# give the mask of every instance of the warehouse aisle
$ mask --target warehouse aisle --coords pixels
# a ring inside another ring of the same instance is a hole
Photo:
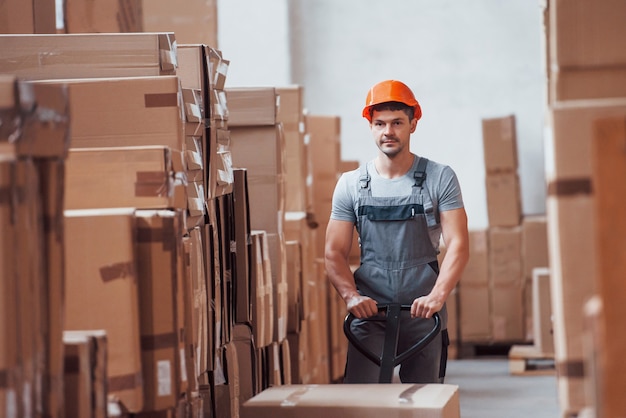
[[[460,385],[461,418],[555,418],[560,416],[557,398],[556,375],[542,375],[514,376],[509,374],[507,358],[481,358],[454,360],[449,361],[446,383]]]

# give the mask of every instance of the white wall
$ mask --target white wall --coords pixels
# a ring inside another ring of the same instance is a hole
[[[469,217],[470,228],[487,227],[481,118],[516,115],[523,210],[525,214],[545,213],[545,192],[542,137],[544,106],[544,79],[542,10],[538,0],[474,0],[467,2],[451,0],[271,0],[260,2],[253,0],[220,0],[218,4],[219,28],[219,47],[231,63],[226,86],[243,86],[301,84],[305,89],[305,105],[312,114],[340,115],[342,122],[342,159],[364,162],[375,155],[376,150],[365,120],[360,116],[367,91],[372,84],[384,79],[399,79],[411,86],[422,106],[424,114],[412,139],[413,152],[452,166],[459,176]]]

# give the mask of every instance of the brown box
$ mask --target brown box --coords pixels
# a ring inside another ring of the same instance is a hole
[[[600,2],[590,2],[583,0],[578,0],[574,2],[567,0],[555,0],[550,3],[549,11],[550,15],[550,35],[549,42],[551,62],[552,66],[560,69],[598,67],[617,67],[626,65],[626,52],[621,46],[622,40],[626,38],[626,29],[621,18],[626,11],[626,5],[618,0],[604,0]]]
[[[287,332],[299,332],[300,328],[300,323],[302,319],[302,248],[299,241],[285,241],[285,249],[287,289]]]
[[[228,111],[228,123],[229,127],[253,126],[274,126],[277,122],[277,93],[275,87],[232,87],[225,90],[227,99]]]
[[[521,201],[519,177],[516,172],[500,172],[496,173],[488,173],[485,178],[486,182],[487,210],[488,214],[489,226],[494,227],[510,227],[519,225],[521,221]]]
[[[554,192],[571,194],[580,192],[585,193],[590,187],[588,180],[591,174],[591,155],[593,135],[593,121],[597,118],[626,116],[626,99],[609,99],[587,100],[554,103],[549,114],[550,129],[546,138],[546,173],[549,184]]]
[[[246,168],[248,172],[250,218],[251,228],[265,231],[271,234],[276,234],[283,230],[285,211],[284,139],[281,125],[270,125],[266,126],[242,127],[231,129],[231,149],[233,166]]]
[[[485,169],[487,173],[517,171],[518,167],[516,125],[515,115],[510,116],[484,119],[482,121],[482,131],[483,145]]]
[[[100,210],[65,211],[65,257],[66,273],[65,330],[78,330],[101,329],[106,331],[109,344],[107,373],[108,389],[109,394],[116,396],[129,411],[138,412],[143,409],[144,390],[142,375],[139,294],[139,282],[137,272],[137,255],[135,247],[136,220],[133,209],[98,209]]]
[[[182,152],[184,148],[183,128],[179,103],[179,82],[177,76],[163,76],[161,77],[145,77],[97,79],[77,79],[57,81],[38,81],[38,83],[67,86],[70,103],[71,148],[121,147],[130,146],[163,146]]]
[[[0,5],[0,33],[11,34],[40,34],[49,33],[51,34],[56,32],[55,6],[55,0],[35,0],[31,2],[25,2],[18,0],[5,0]]]
[[[309,137],[309,150],[312,178],[313,196],[317,212],[318,201],[330,201],[338,178],[339,166],[341,159],[341,119],[337,116],[332,116],[312,115],[310,114],[306,116],[306,126]]]
[[[65,158],[70,145],[70,110],[69,95],[66,87],[61,85],[45,85],[28,82],[19,82],[17,87],[21,121],[21,139],[15,141],[17,155],[24,156],[51,158]],[[56,123],[49,123],[52,118]],[[13,126],[13,123],[8,123],[8,126]]]
[[[234,214],[233,225],[235,232],[236,258],[235,275],[233,276],[235,292],[234,309],[235,307],[235,323],[250,324],[251,320],[251,308],[253,301],[251,298],[251,289],[250,272],[251,266],[250,259],[251,245],[250,233],[251,229],[250,224],[250,218],[248,198],[248,190],[247,169],[234,169],[234,189],[233,193],[234,209]]]
[[[168,210],[154,211],[139,210],[135,212],[136,224],[136,248],[138,260],[138,267],[141,347],[144,395],[143,411],[157,411],[175,407],[180,393],[180,375],[182,371],[180,367],[178,325],[177,320],[176,289],[178,264],[178,254],[182,232],[182,213]]]
[[[250,254],[251,258],[250,284],[251,288],[251,321],[256,347],[260,348],[268,345],[271,341],[271,335],[273,335],[273,320],[270,322],[271,315],[273,307],[273,293],[269,290],[265,276],[265,271],[263,259],[263,239],[264,231],[253,231],[251,233],[251,250]],[[271,279],[269,281],[271,286]]]
[[[602,349],[599,353],[601,368],[598,387],[600,398],[596,401],[601,408],[602,416],[620,416],[626,408],[626,402],[621,395],[621,389],[626,381],[626,370],[622,354],[626,346],[626,338],[622,332],[612,332],[612,326],[618,323],[626,312],[626,308],[622,297],[625,287],[623,279],[623,272],[626,267],[626,258],[624,252],[623,238],[626,233],[626,225],[624,221],[625,209],[621,198],[626,191],[623,179],[626,174],[626,159],[624,155],[624,147],[626,136],[625,117],[598,120],[595,124],[593,146],[592,150],[593,168],[594,201],[593,205],[596,229],[593,238],[594,246],[597,256],[597,262],[594,270],[597,292],[601,299],[602,307],[596,330],[600,337],[598,346]]]
[[[143,17],[142,12],[144,5],[141,0],[122,0],[117,2],[113,2],[105,0],[65,0],[64,9],[64,27],[66,33],[95,33],[144,32],[143,25]]]
[[[157,146],[135,147],[86,149],[74,149],[70,151],[66,163],[66,190],[64,208],[69,209],[103,208],[110,207],[134,207],[147,209],[170,208],[186,209],[187,205],[185,186],[174,175],[174,162],[176,157],[180,162],[180,155],[167,148]]]
[[[238,368],[239,374],[238,378],[239,382],[239,406],[258,393],[257,390],[254,377],[255,373],[255,349],[252,331],[250,326],[246,324],[235,324],[233,332],[233,343],[237,353]]]
[[[212,290],[207,280],[202,232],[198,226],[189,231],[187,239],[183,239],[183,249],[187,256],[188,264],[186,270],[185,290],[186,296],[184,300],[186,311],[186,321],[185,326],[188,351],[186,350],[187,378],[191,392],[198,389],[201,383],[200,377],[208,370],[212,369],[213,352],[212,345],[214,337],[210,331],[214,329],[209,314],[209,305],[211,300]]]
[[[534,268],[549,267],[548,241],[547,234],[547,219],[545,215],[535,215],[533,216],[525,216],[522,221],[522,251],[523,277],[526,279],[532,279]]]
[[[550,274],[549,268],[534,268],[532,274],[532,309],[533,331],[533,342],[538,351],[549,356],[554,354],[554,344],[552,318]]]
[[[493,335],[492,331],[491,314],[490,287],[485,283],[464,283],[462,280],[459,290],[459,318],[460,338],[461,342],[471,342],[475,341],[480,342],[491,341]]]
[[[460,285],[462,287],[466,284],[487,284],[489,279],[488,273],[489,269],[489,249],[488,245],[489,239],[488,229],[476,229],[469,231],[469,258],[461,278]]]
[[[371,417],[391,416],[441,418],[456,418],[460,416],[459,390],[457,385],[439,384],[418,385],[414,384],[379,384],[363,385],[351,384],[335,385],[325,384],[321,385],[287,385],[268,388],[245,403],[241,411],[243,418],[279,418],[297,416],[305,418],[323,416],[332,417],[345,415],[347,409],[355,416],[366,418]],[[285,407],[287,402],[290,407]]]
[[[172,75],[176,74],[176,41],[173,33],[130,33],[126,34],[109,33],[105,34],[66,34],[34,35],[0,35],[0,74],[13,74],[22,79],[55,79],[139,76]]]
[[[575,69],[552,70],[550,75],[551,79],[548,85],[550,97],[553,103],[557,101],[574,101],[590,99],[617,98],[622,98],[626,96],[626,66],[618,66],[614,67],[586,67]]]
[[[178,44],[189,43],[202,43],[213,46],[218,46],[218,25],[217,0],[186,0],[183,8],[179,3],[166,0],[151,0],[142,3],[143,25],[145,31],[158,32],[162,31],[175,32]]]
[[[512,284],[521,285],[522,281],[522,231],[521,227],[515,227],[511,228],[489,228],[489,281],[491,285],[505,285]]]
[[[105,330],[88,330],[84,331],[67,331],[63,332],[65,370],[64,370],[65,412],[67,418],[104,418],[108,417],[107,406],[107,398],[106,371],[108,354],[107,349],[107,336]]]
[[[491,302],[492,334],[494,341],[511,342],[525,340],[525,320],[523,306],[523,287],[521,282],[514,283],[497,284],[490,286]]]
[[[6,384],[0,387],[0,410],[6,411],[17,407],[15,396],[20,394],[21,381],[18,379],[21,374],[19,332],[19,317],[18,282],[12,279],[17,276],[18,263],[14,262],[20,256],[14,241],[17,233],[13,225],[13,217],[14,211],[11,202],[15,200],[15,186],[12,173],[16,163],[14,158],[7,154],[3,154],[0,160],[0,211],[0,224],[3,232],[0,237],[0,338],[3,342],[0,346],[0,369],[6,377]]]

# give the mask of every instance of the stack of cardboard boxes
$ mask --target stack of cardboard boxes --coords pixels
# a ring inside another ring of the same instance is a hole
[[[328,383],[341,379],[347,343],[340,330],[346,307],[327,282],[323,262],[323,232],[328,221],[332,193],[340,168],[340,134],[338,117],[305,115],[302,87],[223,89],[229,62],[216,49],[204,44],[178,44],[172,32],[120,34],[1,35],[3,73],[15,75],[38,89],[62,89],[67,108],[61,120],[48,111],[37,114],[50,126],[65,127],[66,142],[48,140],[42,147],[17,128],[24,138],[15,142],[15,132],[5,135],[21,149],[58,160],[63,156],[62,170],[49,165],[39,181],[63,188],[63,192],[45,189],[44,210],[57,211],[57,223],[45,227],[57,244],[53,249],[59,276],[45,285],[48,298],[36,304],[50,311],[44,314],[57,339],[28,357],[59,354],[45,374],[46,380],[29,408],[39,408],[51,416],[199,416],[237,416],[243,403],[267,387],[293,383]],[[7,369],[18,365],[31,373],[2,393],[3,408],[19,411],[25,387],[35,387],[37,367],[7,352]],[[24,254],[41,254],[27,247],[41,244],[41,239],[35,233],[18,248]],[[13,122],[16,105],[12,101],[3,115],[3,128]],[[18,305],[24,318],[29,318],[28,305]],[[10,168],[2,181],[16,181]],[[34,332],[47,324],[27,323]],[[355,243],[352,261],[358,263],[358,247]],[[38,95],[25,95],[20,101],[39,99]],[[3,269],[12,267],[11,260],[3,258]],[[37,59],[49,55],[54,47],[54,59]],[[355,168],[357,162],[348,162],[345,169]],[[65,353],[65,374],[60,368]]]
[[[485,229],[470,230],[470,258],[459,285],[460,309],[459,327],[461,344],[511,344],[534,341],[533,324],[532,273],[534,268],[548,267],[548,260],[546,219],[544,215],[522,215],[521,205],[520,182],[518,171],[517,145],[515,116],[490,118],[482,120],[486,192],[489,227]]]
[[[63,341],[64,224],[63,217],[64,171],[69,145],[69,113],[68,92],[66,86],[53,86],[17,81],[16,77],[1,75],[0,80],[0,228],[0,342],[0,372],[2,383],[0,390],[0,409],[6,417],[32,416],[45,411],[48,416],[63,417],[63,376],[70,378],[74,370],[65,373]]]
[[[626,34],[626,29],[621,18],[626,11],[623,1],[606,0],[597,2],[552,0],[545,5],[546,61],[548,66],[546,139],[547,209],[548,215],[555,353],[557,366],[559,401],[564,414],[577,414],[587,407],[593,407],[597,416],[620,416],[626,408],[624,398],[615,391],[626,384],[621,355],[626,347],[623,335],[609,331],[619,323],[625,312],[623,303],[618,299],[624,287],[614,280],[620,273],[619,258],[623,259],[624,245],[610,238],[624,232],[620,229],[621,207],[609,204],[606,196],[618,196],[622,191],[617,181],[623,166],[623,126],[626,115],[626,56],[622,47]],[[592,308],[589,320],[585,320],[584,306],[596,293],[602,309]],[[591,342],[585,345],[586,324],[594,323]]]

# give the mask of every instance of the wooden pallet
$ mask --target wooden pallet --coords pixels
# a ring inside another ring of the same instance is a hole
[[[531,345],[513,345],[510,350],[508,355],[509,361],[509,370],[512,375],[550,375],[555,374],[555,370],[554,355],[540,352],[537,348]]]

